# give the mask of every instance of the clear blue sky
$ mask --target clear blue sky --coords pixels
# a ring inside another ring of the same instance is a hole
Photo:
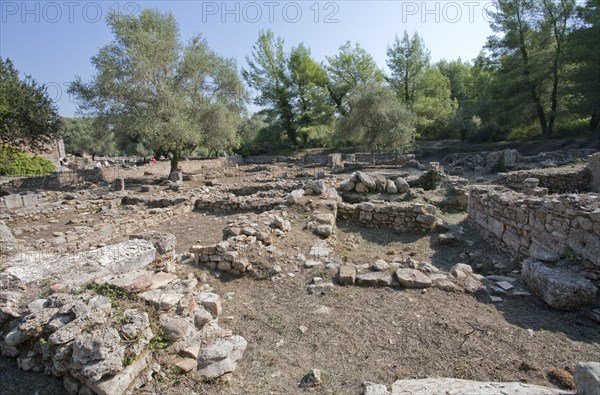
[[[491,33],[485,10],[491,7],[491,1],[313,1],[115,1],[46,1],[0,0],[0,57],[11,59],[19,71],[33,76],[38,82],[47,84],[49,93],[56,101],[61,115],[74,116],[77,104],[67,95],[66,86],[78,75],[88,80],[94,72],[89,59],[114,38],[104,21],[110,9],[137,15],[145,8],[157,8],[163,11],[171,11],[180,25],[182,39],[186,40],[194,34],[201,33],[219,54],[237,59],[239,69],[245,66],[245,56],[249,54],[260,30],[269,28],[285,39],[286,49],[303,42],[311,48],[313,57],[319,61],[325,61],[325,56],[334,55],[345,41],[359,42],[373,56],[380,67],[386,70],[386,49],[393,41],[395,35],[402,36],[404,29],[411,34],[416,31],[422,36],[433,60],[461,58],[466,61],[475,58]]]

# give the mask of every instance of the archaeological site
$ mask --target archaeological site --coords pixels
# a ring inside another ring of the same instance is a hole
[[[389,394],[600,394],[600,153],[587,149],[546,152],[531,157],[508,150],[448,155],[435,162],[407,154],[318,154],[295,157],[260,156],[181,160],[181,171],[169,174],[169,162],[124,167],[119,160],[106,168],[66,171],[40,177],[4,179],[0,187],[0,337],[2,394]]]

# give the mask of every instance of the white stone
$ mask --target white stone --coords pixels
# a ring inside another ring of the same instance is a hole
[[[448,378],[426,378],[424,379],[413,379],[399,380],[392,384],[392,388],[391,395],[444,395],[448,394],[481,395],[547,395],[574,394],[572,392],[545,387],[514,382],[507,383],[495,382],[480,382],[467,380]]]
[[[574,375],[574,380],[579,395],[600,395],[600,362],[581,362],[576,365]]]

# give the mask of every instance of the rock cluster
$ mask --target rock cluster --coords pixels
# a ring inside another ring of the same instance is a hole
[[[395,203],[376,201],[357,204],[340,203],[338,206],[338,213],[339,217],[366,227],[379,227],[407,231],[429,231],[434,228],[439,222],[436,216],[437,211],[435,207],[429,204],[411,203],[409,202]]]
[[[600,198],[593,194],[550,196],[542,198],[531,197],[500,187],[471,186],[468,215],[483,231],[483,235],[495,242],[507,252],[524,256],[529,256],[546,261],[557,261],[564,254],[567,247],[596,265],[600,265]]]
[[[338,202],[335,200],[323,200],[325,199],[310,203],[309,210],[311,214],[311,218],[304,227],[307,229],[312,230],[314,234],[324,239],[328,238],[334,234],[336,226],[337,208]]]
[[[487,173],[494,173],[508,169],[521,170],[539,167],[551,167],[571,163],[579,159],[584,159],[589,155],[593,153],[594,149],[569,150],[565,152],[546,152],[533,156],[524,156],[512,148],[501,151],[470,153],[460,153],[447,155],[442,161],[446,166],[451,174],[461,175],[466,171],[480,174]]]
[[[380,175],[371,175],[360,171],[352,173],[349,179],[342,181],[339,186],[339,190],[346,192],[354,191],[358,193],[381,192],[385,192],[393,194],[400,193],[400,194],[407,193],[410,189],[409,185],[405,179],[401,177],[398,177],[392,180]]]
[[[449,292],[466,292],[473,293],[486,288],[483,283],[484,277],[473,273],[471,266],[464,264],[457,264],[447,273],[442,272],[436,267],[427,261],[418,261],[411,258],[404,259],[396,258],[391,261],[378,260],[371,265],[367,264],[358,265],[346,263],[339,267],[337,279],[339,285],[353,285],[383,287],[395,287],[405,289],[420,289],[436,287]]]
[[[61,229],[48,237],[32,241],[27,244],[17,239],[19,250],[42,249],[46,251],[59,253],[86,250],[107,240],[129,234],[140,227],[151,228],[168,218],[188,212],[193,208],[191,202],[188,198],[161,197],[159,192],[153,197],[138,197],[132,198],[112,193],[107,193],[100,196],[84,190],[76,193],[67,193],[47,192],[40,194],[39,203],[32,207],[25,207],[5,212],[0,215],[12,229],[15,235],[26,235],[30,238],[52,226]],[[32,220],[37,222],[43,219],[47,224],[14,226],[15,222],[25,220]],[[93,221],[83,216],[91,212],[97,213],[101,220]],[[66,215],[73,217],[65,223],[59,223],[54,218]]]
[[[291,223],[286,218],[287,212],[280,210],[274,210],[269,212],[265,212],[258,215],[252,214],[238,216],[236,220],[229,223],[223,230],[223,241],[212,245],[195,244],[189,250],[194,255],[195,263],[208,265],[211,270],[218,270],[235,275],[239,275],[253,269],[252,263],[264,253],[273,255],[275,248],[271,245],[274,239],[284,237],[291,228]]]
[[[180,279],[177,275],[152,270],[150,266],[154,261],[154,247],[146,240],[152,240],[159,249],[159,256],[166,260],[172,257],[173,238],[153,233],[116,246],[121,255],[127,243],[145,245],[152,254],[141,251],[127,254],[119,261],[115,261],[116,256],[108,254],[112,246],[102,254],[87,258],[87,267],[103,268],[86,277],[94,280],[77,293],[54,293],[43,299],[29,300],[17,291],[3,291],[0,300],[1,317],[8,329],[0,345],[2,355],[16,357],[20,369],[44,372],[63,378],[66,390],[70,393],[124,394],[132,393],[152,379],[164,368],[175,367],[185,372],[194,371],[198,378],[206,380],[213,379],[236,369],[236,363],[242,356],[247,344],[246,340],[220,328],[218,319],[222,309],[219,296],[205,283],[200,286],[194,277]],[[171,358],[161,358],[162,367],[152,355],[161,349]],[[82,282],[77,277],[71,282]]]
[[[216,209],[229,211],[244,210],[251,210],[264,211],[271,210],[280,205],[285,204],[284,193],[281,191],[273,191],[269,193],[260,194],[249,196],[237,196],[233,194],[215,193],[199,197],[195,202],[194,206],[198,209]]]

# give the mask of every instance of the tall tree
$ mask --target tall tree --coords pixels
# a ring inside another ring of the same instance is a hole
[[[387,64],[391,72],[390,82],[407,108],[412,108],[417,94],[417,90],[420,82],[423,78],[426,70],[429,66],[430,58],[429,52],[426,48],[423,39],[415,32],[411,38],[405,30],[404,35],[401,41],[396,35],[393,45],[387,47]]]
[[[449,132],[447,129],[448,124],[458,107],[458,103],[456,99],[452,100],[450,80],[436,67],[432,67],[427,69],[423,78],[420,82],[418,88],[418,94],[413,105],[413,109],[414,113],[417,117],[417,130],[423,135],[439,138],[442,137],[448,137]]]
[[[529,103],[533,106],[542,134],[546,136],[552,134],[557,114],[559,85],[563,62],[562,55],[567,34],[574,8],[574,0],[495,0],[496,12],[490,12],[492,30],[498,35],[489,37],[487,47],[493,50],[493,54],[501,63],[501,72],[505,77],[506,83],[513,88],[512,93],[509,89],[507,96],[518,98],[521,93],[525,94]],[[522,104],[517,105],[515,100],[515,107],[522,108]]]
[[[350,111],[339,120],[339,132],[345,134],[344,138],[354,142],[369,150],[373,160],[375,151],[379,148],[385,148],[399,150],[414,140],[414,118],[410,111],[405,108],[391,89],[385,86],[374,84],[362,84],[357,86],[356,93],[351,96],[349,101]]]
[[[464,62],[459,58],[456,60],[449,61],[441,60],[436,63],[437,69],[445,76],[447,77],[450,83],[451,97],[457,100],[460,106],[463,101],[469,100],[468,93],[468,86],[470,82],[471,74],[471,64],[468,62]]]
[[[600,132],[600,45],[597,44],[600,40],[600,0],[588,0],[584,6],[579,7],[577,11],[580,23],[567,38],[567,60],[569,71],[568,75],[570,82],[566,92],[571,98],[571,109],[577,114],[589,117],[589,129]]]
[[[288,90],[289,78],[287,71],[288,57],[284,50],[284,43],[281,37],[276,38],[271,30],[259,32],[259,37],[252,49],[251,56],[246,56],[248,67],[242,70],[242,75],[247,84],[256,92],[254,103],[267,108],[262,112],[267,115],[269,121],[279,124],[282,130],[286,132],[291,141],[295,143],[297,137],[292,108],[292,98]]]
[[[243,106],[245,97],[242,83],[238,76],[234,60],[219,57],[200,36],[193,36],[186,46],[179,41],[179,26],[171,14],[163,14],[156,10],[145,9],[138,17],[112,13],[108,14],[107,21],[115,37],[112,43],[100,49],[97,55],[92,58],[92,63],[96,68],[96,76],[89,82],[84,82],[79,76],[69,89],[79,100],[80,111],[93,116],[110,127],[128,134],[133,139],[139,139],[155,151],[159,150],[171,154],[171,171],[175,171],[183,153],[201,144],[215,133],[235,133],[238,125],[232,119],[238,118]],[[223,112],[227,112],[227,116],[214,116]]]
[[[345,115],[348,110],[348,99],[351,92],[358,84],[369,83],[380,83],[384,81],[384,74],[379,68],[371,55],[357,43],[353,47],[350,41],[348,41],[340,47],[337,55],[330,57],[326,57],[328,64],[326,68],[329,78],[328,89],[332,100],[337,108],[337,112],[341,115]]]
[[[541,0],[543,19],[541,23],[541,29],[547,37],[550,49],[551,66],[551,76],[552,86],[550,96],[550,107],[548,125],[548,133],[552,134],[557,116],[559,92],[559,85],[561,81],[564,63],[563,55],[565,50],[565,45],[574,14],[575,8],[575,0]]]
[[[291,50],[288,63],[290,82],[289,90],[293,99],[292,103],[295,120],[298,132],[303,142],[306,147],[312,128],[321,125],[329,125],[332,120],[334,109],[330,104],[328,90],[327,92],[328,77],[323,67],[313,59],[310,54],[310,50],[301,44]]]
[[[302,44],[292,49],[289,54],[284,51],[282,38],[276,38],[271,31],[260,31],[258,39],[252,50],[252,56],[246,56],[248,68],[243,70],[242,74],[248,85],[256,91],[255,104],[268,107],[263,111],[268,117],[270,122],[286,133],[292,145],[296,145],[300,136],[305,145],[313,127],[326,125],[330,123],[334,110],[330,104],[327,89],[328,77],[323,67],[312,58],[309,49]]]
[[[51,101],[44,85],[40,85],[30,76],[26,76],[22,81],[19,77],[18,73],[10,59],[3,60],[0,56],[0,142],[14,146],[27,147],[33,150],[43,149],[45,145],[58,138],[61,126],[61,120],[55,105]]]
[[[112,155],[117,153],[116,142],[115,136],[113,132],[104,128],[100,125],[94,122],[93,118],[63,118],[63,127],[61,133],[62,138],[64,139],[65,151],[72,154],[81,155],[85,153],[94,156],[98,155]]]

